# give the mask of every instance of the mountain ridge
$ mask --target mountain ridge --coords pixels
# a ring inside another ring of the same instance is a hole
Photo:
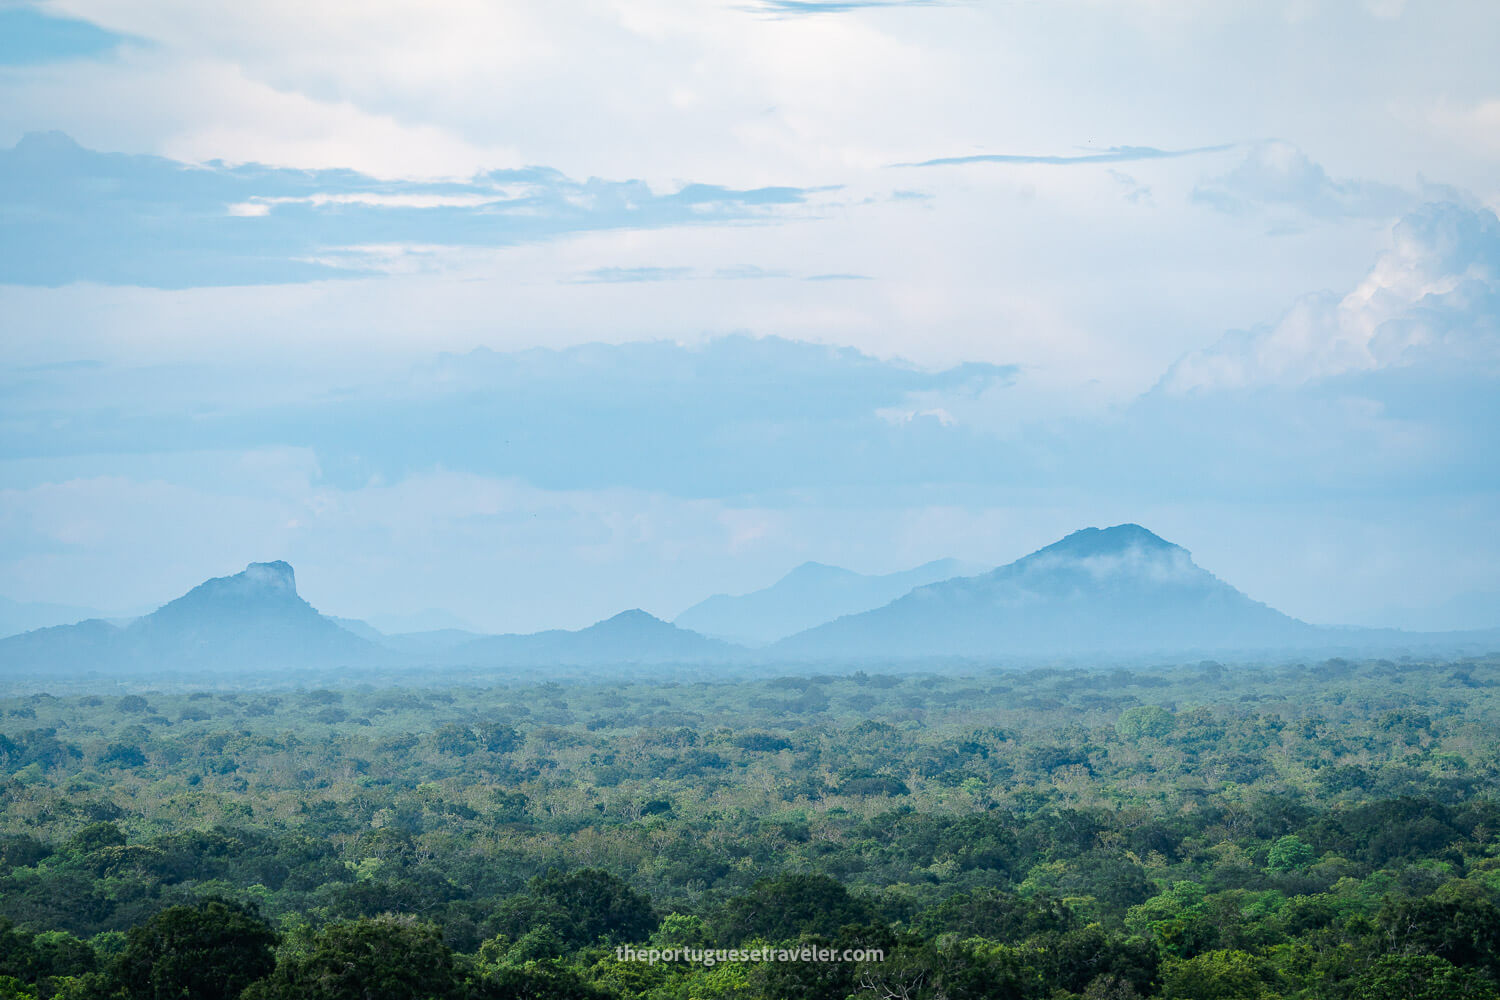
[[[979,656],[1024,653],[1097,653],[1110,650],[1271,648],[1313,638],[1312,627],[1253,600],[1194,563],[1189,552],[1134,523],[1104,528],[1085,528],[991,572],[924,585],[882,607],[816,626],[775,644],[771,651],[782,655],[820,657],[919,655]]]
[[[122,625],[96,618],[0,638],[0,670],[42,674],[186,672],[213,678],[234,672],[382,667],[396,669],[517,670],[553,667],[792,667],[822,662],[876,663],[1075,658],[1121,662],[1135,657],[1238,653],[1368,655],[1458,649],[1481,652],[1500,647],[1500,629],[1439,633],[1311,625],[1252,599],[1194,562],[1189,551],[1133,523],[1104,528],[1084,528],[995,570],[920,584],[874,608],[832,618],[756,650],[715,638],[633,608],[580,629],[483,636],[452,629],[391,636],[357,620],[326,617],[297,593],[295,573],[287,562],[250,563],[241,573],[207,580],[155,611]],[[905,574],[871,578],[820,563],[804,563],[782,578],[797,584],[876,580],[893,587]],[[906,572],[944,573],[952,561],[938,561]]]
[[[739,595],[716,594],[688,608],[673,619],[674,624],[726,641],[752,646],[765,645],[837,617],[881,606],[920,585],[960,575],[974,567],[955,558],[934,560],[911,569],[880,575],[867,575],[819,562],[803,562],[766,588]]]
[[[578,630],[557,629],[534,633],[488,636],[460,644],[449,651],[447,660],[470,665],[518,665],[542,661],[570,666],[639,663],[723,662],[743,655],[743,648],[674,625],[637,608],[627,610]]]

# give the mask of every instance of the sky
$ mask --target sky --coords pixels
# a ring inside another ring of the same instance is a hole
[[[1500,13],[1489,0],[928,0],[553,0],[306,0],[221,6],[177,0],[0,0],[0,598],[136,614],[253,560],[288,559],[315,606],[394,630],[452,623],[501,632],[581,626],[631,606],[669,618],[709,594],[757,589],[808,559],[881,574],[943,557],[999,566],[1083,526],[1136,522],[1189,549],[1198,563],[1256,598],[1307,621],[1439,629],[1500,625],[1500,87]]]

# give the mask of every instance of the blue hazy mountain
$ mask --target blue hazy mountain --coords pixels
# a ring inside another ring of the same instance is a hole
[[[864,575],[842,568],[814,562],[804,563],[770,586],[744,595],[714,595],[685,610],[673,620],[678,626],[731,642],[755,645],[770,643],[840,617],[880,607],[917,587],[962,575],[979,568],[952,558],[930,562],[909,570],[883,575]]]
[[[101,619],[37,630],[0,640],[0,669],[23,671],[182,672],[222,673],[228,671],[273,673],[289,668],[399,667],[444,664],[475,667],[727,662],[744,650],[682,629],[636,609],[576,631],[555,630],[525,635],[477,636],[457,629],[387,636],[358,619],[335,619],[321,614],[297,593],[292,566],[279,561],[250,564],[242,573],[209,580],[152,613],[121,628]]]
[[[341,622],[323,615],[297,594],[294,572],[286,562],[252,563],[241,573],[207,581],[154,612],[123,625],[97,619],[40,629],[0,639],[0,672],[29,674],[128,673],[133,675],[257,673],[271,675],[286,671],[436,667],[487,670],[644,665],[721,667],[837,661],[889,662],[952,658],[1084,657],[1210,653],[1353,652],[1371,655],[1489,650],[1500,644],[1500,631],[1422,633],[1309,625],[1255,601],[1195,564],[1188,552],[1135,524],[1085,529],[993,572],[923,584],[878,608],[837,618],[755,651],[660,620],[641,610],[627,611],[581,630],[477,637],[459,630],[388,636],[357,620]],[[796,585],[846,581],[846,570],[806,566],[788,578]],[[942,572],[942,563],[912,571]]]
[[[461,628],[440,628],[387,634],[365,620],[330,616],[331,620],[346,630],[371,642],[389,649],[411,654],[430,654],[454,648],[467,642],[484,637],[483,633]]]
[[[0,640],[0,666],[36,670],[201,670],[206,672],[356,664],[381,658],[385,651],[322,615],[298,595],[292,566],[280,561],[251,564],[240,574],[212,579],[122,628],[97,620],[34,631]]]
[[[0,597],[0,637],[13,635],[28,631],[107,617],[105,613],[97,609],[69,605],[38,602],[20,602]]]
[[[637,609],[626,611],[578,631],[552,630],[529,634],[488,636],[453,648],[444,659],[471,666],[650,664],[655,663],[718,663],[742,658],[746,650],[677,626]]]
[[[788,658],[818,658],[948,656],[1269,649],[1292,647],[1318,641],[1324,632],[1255,601],[1195,564],[1187,551],[1132,523],[1104,529],[1088,528],[989,573],[922,586],[880,608],[838,619],[778,642],[769,652]]]

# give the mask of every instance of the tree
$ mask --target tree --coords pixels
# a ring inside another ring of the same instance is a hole
[[[1276,972],[1263,960],[1240,950],[1215,950],[1187,959],[1168,960],[1163,969],[1163,997],[1167,1000],[1266,1000],[1275,995],[1271,988]]]
[[[249,984],[269,974],[274,969],[275,934],[254,909],[228,900],[210,899],[193,906],[172,906],[128,932],[126,947],[113,968],[113,977],[130,1000],[213,1000],[236,996]]]
[[[36,949],[33,936],[23,930],[15,929],[9,919],[0,916],[0,977],[14,977],[21,981],[35,981],[41,969],[41,957]]]
[[[824,874],[788,874],[775,879],[761,880],[752,887],[749,893],[731,900],[726,907],[721,928],[721,936],[726,942],[737,943],[752,937],[760,937],[773,942],[794,940],[805,934],[834,935],[842,926],[872,922],[874,914],[866,904],[851,897],[842,884]]]
[[[128,768],[138,767],[146,764],[146,758],[141,748],[125,743],[114,743],[109,745],[100,759],[100,765]]]
[[[1142,937],[1128,938],[1106,932],[1098,923],[1062,933],[1051,933],[1034,937],[1027,945],[1040,951],[1037,962],[1049,985],[1080,993],[1097,978],[1104,977],[1128,984],[1137,994],[1146,995],[1153,992],[1158,970],[1157,950]]]
[[[499,721],[484,721],[476,727],[479,743],[488,751],[494,753],[503,753],[511,751],[521,744],[521,737],[514,727]]]
[[[446,1000],[457,997],[459,986],[450,950],[444,945],[438,927],[406,917],[386,916],[331,924],[315,935],[307,952],[284,960],[269,977],[246,990],[243,1000]]]
[[[1171,733],[1175,729],[1176,721],[1172,713],[1159,706],[1154,705],[1133,706],[1122,713],[1116,725],[1116,732],[1123,738],[1131,741],[1146,738],[1161,738]]]
[[[1429,896],[1425,898],[1389,901],[1377,917],[1377,924],[1392,949],[1407,953],[1423,952],[1434,955],[1459,966],[1476,966],[1488,970],[1492,976],[1500,976],[1500,908],[1485,898],[1459,899],[1440,899]]]
[[[124,846],[127,842],[126,835],[112,822],[98,822],[85,827],[70,839],[67,846],[71,850],[81,854],[96,851],[107,847]]]
[[[628,943],[646,941],[660,922],[649,898],[636,892],[624,881],[602,870],[584,869],[569,873],[552,872],[531,881],[526,894],[506,902],[495,920],[500,930],[514,938],[521,938],[529,931],[550,926],[568,949],[595,943]]]
[[[1288,871],[1303,867],[1315,859],[1315,852],[1313,847],[1294,834],[1280,837],[1268,851],[1267,867],[1274,871]]]
[[[1498,996],[1494,983],[1477,973],[1459,968],[1439,957],[1430,955],[1389,955],[1381,958],[1369,969],[1356,978],[1349,995],[1351,1000],[1494,1000]]]
[[[502,967],[488,971],[483,977],[470,981],[467,992],[467,1000],[610,1000],[612,994],[587,982],[573,969],[555,961],[527,962],[522,967]]]
[[[0,1000],[36,1000],[36,994],[26,988],[21,981],[12,976],[0,975]]]
[[[1045,995],[1042,978],[1036,969],[1028,964],[1021,950],[977,938],[961,941],[946,937],[937,944],[910,941],[886,954],[883,961],[859,963],[855,975],[858,998],[873,1000],[1033,1000]]]
[[[914,926],[920,933],[931,938],[943,933],[952,933],[964,938],[977,936],[1008,943],[1017,943],[1038,933],[1067,931],[1077,922],[1075,916],[1060,900],[1044,895],[1027,898],[1001,890],[981,888],[967,894],[958,894],[922,914]]]
[[[460,756],[467,756],[478,748],[479,740],[467,726],[457,723],[447,723],[437,729],[433,735],[433,745],[439,752]]]

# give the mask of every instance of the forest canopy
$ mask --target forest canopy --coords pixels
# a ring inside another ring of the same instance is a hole
[[[1335,660],[1275,666],[1204,663],[1135,671],[975,670],[967,675],[814,675],[716,683],[646,682],[264,690],[119,689],[85,695],[28,694],[0,700],[0,997],[489,998],[1019,998],[1495,998],[1500,977],[1500,736],[1495,725],[1500,658],[1456,662]],[[705,949],[816,946],[868,957],[828,962],[641,962],[622,956],[622,946]]]

